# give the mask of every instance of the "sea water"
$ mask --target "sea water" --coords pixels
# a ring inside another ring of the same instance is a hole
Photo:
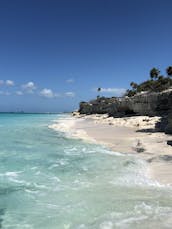
[[[135,228],[172,228],[172,190],[170,187],[161,185],[156,182],[149,179],[146,173],[147,167],[146,163],[134,156],[113,152],[101,146],[87,143],[79,139],[70,138],[63,133],[47,128],[55,119],[68,118],[68,115],[32,114],[0,114],[0,228],[5,229],[90,229]]]

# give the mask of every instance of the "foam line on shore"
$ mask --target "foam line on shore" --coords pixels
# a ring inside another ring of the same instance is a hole
[[[101,144],[108,148],[113,152],[120,152],[124,154],[133,154],[146,161],[149,161],[148,166],[149,168],[147,173],[150,178],[156,180],[159,184],[171,186],[172,182],[172,175],[168,168],[169,166],[166,161],[159,160],[165,155],[172,155],[171,147],[166,144],[169,137],[163,133],[146,131],[147,127],[154,129],[159,117],[136,116],[132,117],[116,118],[109,117],[105,114],[106,115],[86,115],[82,116],[80,115],[62,118],[53,122],[53,124],[48,127],[51,129],[65,133],[65,135],[71,138],[76,138],[84,140],[91,143]],[[157,158],[157,160],[150,160],[153,158]]]
[[[51,129],[65,133],[66,136],[71,138],[75,138],[85,140],[91,143],[96,143],[96,142],[93,138],[89,137],[89,136],[85,130],[83,129],[78,128],[78,130],[76,127],[79,122],[83,120],[79,119],[78,119],[71,116],[71,117],[62,118],[57,120],[54,120],[54,124],[49,125],[48,127]]]

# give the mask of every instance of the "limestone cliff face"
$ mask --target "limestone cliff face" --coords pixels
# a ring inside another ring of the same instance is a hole
[[[103,97],[87,102],[82,102],[80,103],[79,112],[82,114],[102,114],[107,113],[111,116],[116,117],[121,117],[126,115],[130,115],[130,114],[154,116],[156,115],[160,116],[167,117],[165,122],[163,122],[167,124],[162,125],[162,129],[167,133],[168,133],[172,134],[172,90],[168,90],[160,93],[148,93],[132,96],[134,97],[114,98],[116,97],[108,98]]]
[[[165,129],[165,133],[168,134],[172,134],[172,109],[171,111],[167,117],[167,124],[164,129]]]
[[[166,91],[168,92],[158,93],[148,93],[144,94],[136,95],[132,97],[116,98],[108,98],[102,97],[95,100],[93,100],[89,102],[81,102],[80,105],[79,112],[82,114],[93,114],[98,113],[100,114],[107,113],[112,116],[120,116],[128,114],[148,115],[152,116],[153,115],[162,115],[167,114],[170,108],[169,106],[170,97],[172,101],[172,91]]]
[[[172,96],[169,96],[168,103],[168,109],[169,107],[167,118],[167,125],[165,127],[165,133],[170,134],[172,134]]]

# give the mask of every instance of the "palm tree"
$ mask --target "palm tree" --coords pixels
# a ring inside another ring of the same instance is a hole
[[[166,70],[166,72],[168,76],[172,76],[172,66],[169,66]]]
[[[133,89],[137,89],[138,86],[137,83],[133,82],[131,82],[130,85]]]
[[[165,76],[161,75],[159,77],[158,75],[158,80],[161,81],[165,78],[163,77]]]
[[[155,68],[152,68],[150,71],[150,77],[153,81],[153,79],[157,79],[160,73],[159,69]]]
[[[97,89],[98,94],[97,98],[101,97],[100,96],[99,93],[101,92],[101,88],[99,86]]]
[[[98,89],[97,87],[97,91],[100,92],[101,90],[100,86]]]

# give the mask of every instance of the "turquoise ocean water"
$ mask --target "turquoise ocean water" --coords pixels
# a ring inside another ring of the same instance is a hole
[[[81,140],[66,137],[64,133],[57,132],[47,127],[53,120],[63,118],[68,118],[68,115],[28,114],[0,114],[0,228],[5,229],[90,229],[135,228],[172,228],[172,188],[159,185],[155,182],[148,179],[146,175],[146,164],[142,161],[132,156],[118,153],[114,153],[107,149],[97,145],[89,144]]]

